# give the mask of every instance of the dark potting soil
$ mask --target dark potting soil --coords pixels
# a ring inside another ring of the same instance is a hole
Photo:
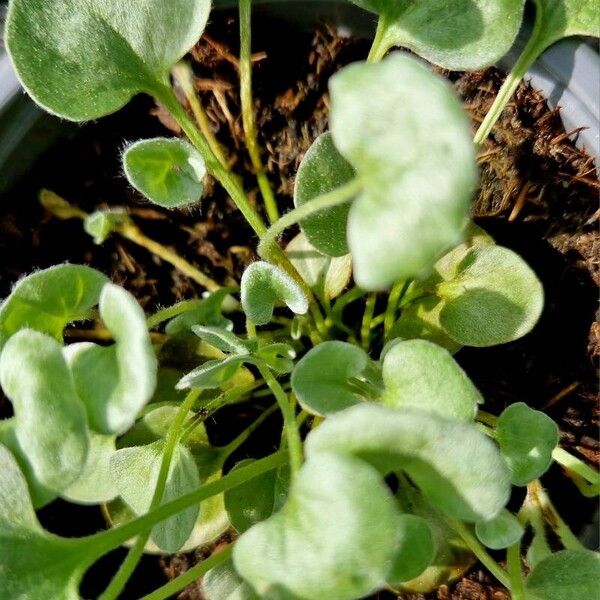
[[[518,342],[487,349],[464,348],[456,357],[486,398],[485,409],[497,415],[512,402],[523,401],[548,413],[561,426],[561,444],[596,467],[600,460],[595,362],[600,354],[600,327],[595,317],[598,283],[598,189],[593,160],[573,144],[577,132],[564,132],[558,112],[550,110],[537,92],[523,83],[478,157],[483,181],[473,209],[477,222],[500,242],[521,254],[544,283],[547,304],[536,330]],[[49,188],[89,212],[97,207],[126,206],[147,235],[171,247],[220,282],[229,276],[238,279],[246,264],[254,258],[255,237],[220,186],[209,182],[205,196],[193,209],[166,211],[153,207],[130,188],[120,171],[119,155],[125,141],[179,132],[175,123],[148,99],[140,96],[116,115],[80,127],[75,134],[63,138],[37,162],[26,178],[7,193],[0,204],[0,296],[5,296],[19,276],[63,261],[91,264],[131,291],[148,311],[201,294],[202,288],[132,243],[115,237],[96,247],[77,221],[60,221],[45,213],[36,199],[40,188]],[[364,41],[340,37],[326,27],[309,34],[263,20],[255,24],[254,89],[260,138],[268,173],[276,189],[282,211],[290,208],[294,177],[303,154],[317,135],[327,129],[327,78],[343,65],[365,57],[369,46]],[[215,133],[228,150],[233,168],[242,175],[254,202],[258,193],[244,146],[237,87],[238,22],[234,16],[215,16],[202,40],[192,52],[197,87]],[[138,598],[208,554],[204,549],[192,554],[166,559],[145,556],[122,598]],[[475,125],[481,121],[504,77],[496,69],[469,74],[446,73],[462,96]],[[78,507],[58,501],[40,511],[40,518],[50,530],[65,535],[82,535],[105,527],[98,508]],[[577,532],[591,521],[596,502],[582,498],[560,469],[555,467],[543,478],[558,509]],[[461,580],[426,597],[442,600],[501,600],[509,597],[482,569],[475,567]],[[259,413],[259,405],[221,411],[207,424],[214,443],[225,443]],[[121,549],[102,560],[86,577],[82,591],[85,598],[96,598],[125,554]],[[273,418],[239,455],[269,453],[279,441]],[[182,598],[201,599],[200,588],[192,586]],[[0,414],[10,415],[10,405],[0,398]]]

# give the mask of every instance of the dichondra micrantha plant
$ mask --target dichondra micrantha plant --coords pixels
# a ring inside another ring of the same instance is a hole
[[[343,68],[330,79],[330,131],[315,140],[296,175],[293,210],[281,215],[261,163],[252,110],[249,0],[239,0],[241,99],[246,140],[270,227],[229,168],[223,149],[203,124],[201,104],[191,91],[189,66],[180,61],[197,40],[210,15],[208,0],[11,0],[6,25],[6,45],[24,89],[47,111],[75,122],[96,119],[119,109],[138,93],[153,95],[179,124],[187,140],[161,138],[134,142],[123,153],[123,170],[130,183],[150,201],[169,209],[199,201],[206,172],[221,183],[256,235],[258,260],[248,266],[239,284],[219,285],[173,252],[145,237],[123,209],[86,213],[46,190],[40,195],[44,206],[59,218],[79,218],[97,243],[117,234],[147,248],[205,287],[209,293],[146,316],[133,296],[90,267],[62,264],[22,278],[0,307],[0,383],[15,415],[0,422],[0,598],[74,600],[84,573],[102,555],[127,542],[130,552],[100,598],[117,598],[143,552],[174,553],[209,544],[231,527],[240,535],[232,544],[145,598],[168,598],[202,575],[206,598],[280,598],[352,600],[382,589],[428,591],[479,560],[516,600],[594,600],[599,592],[600,558],[581,544],[555,510],[539,479],[556,460],[589,496],[600,492],[599,474],[558,446],[558,428],[550,418],[518,401],[496,417],[479,408],[485,400],[452,356],[463,346],[486,347],[518,339],[533,329],[543,309],[543,289],[534,272],[520,257],[470,222],[470,204],[479,181],[475,154],[528,67],[545,48],[566,35],[598,35],[600,13],[592,0],[536,0],[533,34],[474,139],[468,118],[451,87],[421,59],[449,69],[475,70],[494,63],[509,50],[521,24],[524,0],[352,0],[380,18],[369,59]],[[65,539],[44,531],[33,511],[57,498],[84,504],[103,504],[111,526],[92,536]],[[226,447],[211,445],[203,422],[225,406],[262,398],[264,413]],[[225,462],[275,410],[283,416],[282,448],[269,456],[246,459],[224,473]],[[65,326],[93,321],[110,343],[64,343]],[[507,508],[512,486],[527,487],[525,499],[513,514]],[[171,88],[174,77],[187,95],[195,119],[183,108]],[[278,236],[296,223],[302,230],[284,249]],[[174,347],[185,354],[187,369],[164,359]],[[358,325],[344,309],[350,304],[364,315]],[[506,552],[505,566],[496,560],[489,550]],[[414,53],[387,51],[398,45]]]

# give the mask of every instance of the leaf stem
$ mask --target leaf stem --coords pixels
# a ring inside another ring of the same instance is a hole
[[[235,438],[225,446],[218,448],[219,452],[221,452],[226,460],[229,456],[234,452],[263,424],[265,420],[277,410],[278,404],[276,403],[264,411],[260,416]]]
[[[565,469],[570,473],[574,473],[578,475],[595,488],[600,488],[600,474],[581,460],[571,454],[563,448],[557,446],[552,453],[552,458]]]
[[[369,350],[370,344],[371,324],[374,316],[377,294],[372,292],[368,294],[365,303],[365,308],[362,321],[361,330],[361,344],[364,350]]]
[[[373,42],[366,60],[367,63],[375,63],[381,61],[389,49],[389,45],[385,38],[387,31],[387,24],[384,17],[380,15],[378,22],[376,31]]]
[[[233,549],[233,545],[228,547],[214,554],[205,560],[197,564],[176,578],[149,594],[142,597],[141,600],[164,600],[171,597],[204,575],[209,571],[230,559]]]
[[[525,600],[525,589],[521,561],[521,539],[507,549],[507,569],[510,580],[509,590],[510,590],[512,600]]]
[[[203,299],[191,299],[181,301],[171,306],[159,310],[148,318],[146,322],[149,330],[153,329],[165,321],[169,320],[179,315],[201,306],[204,301]]]
[[[258,143],[252,93],[251,29],[251,0],[239,0],[240,46],[240,93],[243,125],[246,146],[254,169],[261,194],[263,199],[269,220],[272,224],[280,218],[276,200],[262,162]]]
[[[397,310],[400,301],[408,289],[411,281],[407,280],[405,281],[400,281],[394,284],[389,295],[384,318],[384,337],[385,341],[388,341],[389,334],[394,324]]]

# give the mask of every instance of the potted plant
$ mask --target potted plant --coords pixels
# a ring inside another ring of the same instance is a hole
[[[481,410],[482,396],[452,355],[464,346],[483,348],[514,341],[531,332],[543,309],[543,286],[525,261],[468,220],[478,179],[476,155],[527,69],[544,49],[566,35],[598,33],[592,4],[536,2],[536,24],[529,42],[473,139],[468,118],[450,85],[411,54],[385,54],[398,44],[443,68],[469,70],[495,63],[509,50],[521,23],[522,1],[457,3],[442,13],[435,2],[421,2],[417,8],[388,2],[355,2],[379,15],[379,25],[368,60],[347,66],[330,78],[330,130],[315,139],[297,172],[293,208],[282,217],[258,147],[252,96],[249,1],[239,2],[241,110],[246,145],[262,199],[253,203],[207,124],[201,103],[190,89],[190,69],[179,61],[195,43],[209,16],[209,2],[107,2],[12,0],[6,27],[7,47],[24,88],[45,110],[74,121],[96,119],[118,110],[140,91],[153,96],[187,137],[143,140],[126,145],[122,165],[129,184],[154,204],[169,210],[193,204],[202,196],[207,172],[226,190],[256,236],[258,259],[247,266],[238,284],[224,286],[142,233],[125,210],[84,211],[49,191],[42,192],[42,205],[59,219],[79,219],[98,244],[115,234],[146,248],[206,288],[207,297],[183,301],[146,316],[134,297],[94,268],[65,264],[33,273],[17,283],[0,308],[0,383],[15,412],[1,423],[2,592],[8,597],[76,598],[83,573],[105,553],[127,542],[132,548],[101,598],[117,598],[144,550],[174,553],[212,541],[231,524],[241,536],[233,543],[146,597],[166,599],[203,574],[207,597],[359,598],[381,589],[427,589],[440,583],[440,557],[455,552],[476,556],[514,598],[593,598],[597,591],[599,556],[583,547],[557,513],[538,479],[557,461],[587,494],[596,495],[600,477],[593,469],[558,445],[558,427],[548,416],[518,401],[496,416]],[[89,536],[65,539],[44,531],[32,511],[59,497],[78,503],[103,503],[112,528]],[[210,443],[203,423],[220,409],[261,396],[274,399],[258,418],[224,447]],[[225,462],[275,409],[283,416],[281,448],[267,457],[242,462],[225,474]],[[64,344],[65,326],[75,322],[99,322],[102,341]],[[514,510],[507,509],[512,487],[527,487],[527,497]],[[287,228],[299,224],[302,232],[284,247],[278,240]],[[190,116],[171,86],[172,76],[189,102]],[[558,551],[547,542],[548,524],[561,544]],[[488,550],[506,550],[506,569]],[[41,558],[34,570],[28,562],[31,553]],[[526,529],[532,540],[524,557]]]

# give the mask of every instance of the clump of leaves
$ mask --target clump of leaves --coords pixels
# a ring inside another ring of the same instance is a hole
[[[123,152],[123,167],[130,184],[150,201],[168,210],[201,201],[205,174],[213,175],[226,189],[259,238],[259,260],[249,265],[237,287],[222,287],[175,254],[141,234],[124,209],[87,213],[46,192],[44,205],[61,218],[80,218],[97,244],[115,231],[156,253],[211,292],[146,316],[132,295],[89,267],[65,264],[34,273],[17,283],[0,307],[0,383],[15,415],[0,422],[0,596],[10,598],[76,598],[83,573],[101,556],[123,543],[131,548],[101,599],[117,598],[143,552],[172,553],[211,544],[230,528],[238,533],[236,542],[146,598],[168,598],[202,575],[206,598],[281,598],[353,600],[385,588],[425,592],[461,574],[477,557],[516,599],[595,598],[600,567],[598,555],[583,548],[555,510],[538,480],[557,461],[589,496],[600,489],[600,476],[558,445],[558,428],[548,417],[517,400],[497,418],[480,409],[485,400],[453,356],[463,346],[490,346],[516,340],[533,330],[543,308],[543,289],[534,272],[520,257],[468,221],[478,175],[470,122],[450,86],[418,59],[403,52],[383,59],[390,46],[400,45],[445,68],[479,69],[503,56],[520,26],[523,2],[353,0],[381,17],[369,60],[344,68],[330,80],[331,130],[315,140],[296,174],[294,209],[280,218],[272,189],[261,166],[252,111],[249,0],[240,0],[240,63],[243,122],[249,152],[271,227],[248,197],[201,117],[198,128],[171,90],[169,76],[186,77],[186,66],[178,62],[196,41],[210,15],[208,0],[55,0],[11,0],[6,29],[8,49],[25,89],[46,110],[72,120],[95,119],[118,109],[137,93],[151,94],[171,113],[189,140],[160,138],[135,142]],[[537,27],[507,87],[541,50],[565,35],[596,33],[598,22],[589,2],[537,2]],[[103,504],[108,530],[84,538],[62,539],[43,530],[33,511],[59,497],[74,503]],[[268,457],[240,460],[228,473],[224,470],[243,443],[278,409],[283,420],[281,449]],[[222,418],[241,402],[261,407],[260,416],[225,446],[214,446],[203,422]],[[506,508],[513,486],[527,486],[527,497],[515,515]],[[186,78],[181,84],[196,117],[203,111]],[[296,223],[302,231],[283,249],[277,236]],[[504,91],[482,126],[487,130],[510,94]],[[564,549],[552,554],[545,529],[552,528]],[[506,570],[486,549],[507,550]],[[67,343],[72,326],[92,341]],[[528,529],[532,541],[524,558],[521,551]]]

